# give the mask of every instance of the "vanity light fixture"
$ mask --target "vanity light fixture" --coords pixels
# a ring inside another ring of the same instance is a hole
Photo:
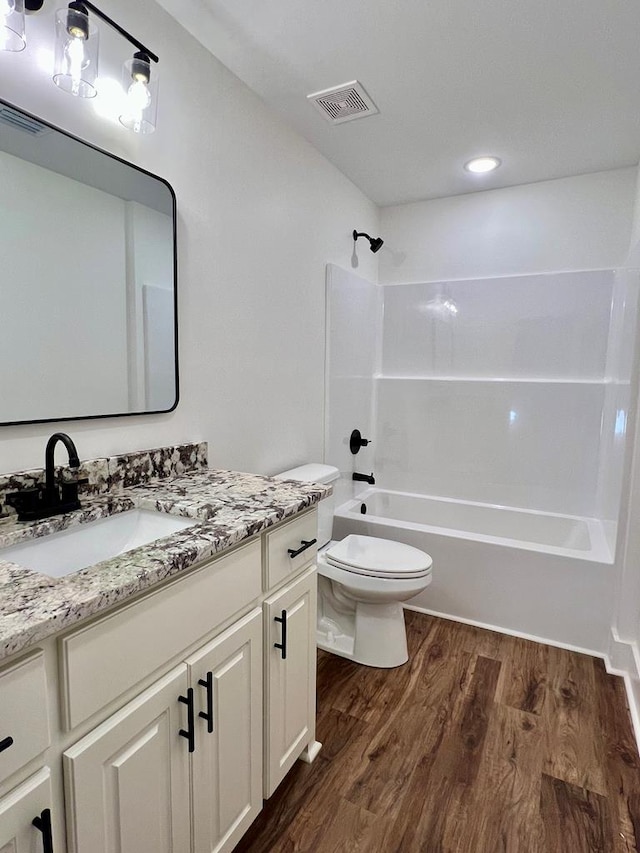
[[[466,171],[476,174],[484,174],[492,171],[498,168],[501,164],[501,160],[494,156],[484,156],[470,159],[464,166]]]
[[[73,0],[66,10],[60,10],[56,17],[56,68],[53,79],[63,90],[80,97],[93,97],[96,93],[95,84],[98,66],[98,32],[89,19],[89,11],[116,31],[137,49],[132,58],[124,64],[123,76],[126,95],[123,112],[120,116],[120,122],[135,133],[149,133],[155,131],[157,108],[157,75],[151,76],[151,62],[159,63],[158,57],[143,44],[88,0]]]
[[[5,51],[16,52],[22,51],[26,47],[25,28],[25,21],[23,0],[0,0],[0,49]]]
[[[67,7],[57,10],[55,18],[55,58],[53,81],[60,89],[76,97],[93,98],[97,93],[99,31],[92,17],[100,19],[136,48],[132,59],[125,62],[123,73],[125,96],[120,122],[134,132],[144,134],[153,132],[156,126],[158,91],[158,72],[151,73],[151,63],[159,63],[158,56],[88,0],[72,0]],[[24,49],[26,45],[24,21],[25,14],[40,11],[45,0],[0,0],[0,49],[16,51]]]
[[[126,92],[123,111],[119,118],[121,124],[134,132],[144,134],[155,131],[157,108],[157,74],[152,77],[150,56],[143,50],[134,53],[133,58],[125,62],[123,69],[123,87]]]
[[[97,94],[95,84],[98,73],[98,54],[99,30],[89,19],[88,9],[84,3],[75,0],[65,9],[61,9],[56,12],[55,27],[55,53],[53,82],[64,91],[76,97],[90,98]]]

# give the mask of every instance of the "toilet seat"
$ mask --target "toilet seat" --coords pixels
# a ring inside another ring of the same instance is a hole
[[[422,578],[430,574],[433,561],[429,555],[409,545],[375,537],[355,535],[349,535],[339,542],[333,544],[323,553],[327,563],[346,572],[377,578],[402,579]]]

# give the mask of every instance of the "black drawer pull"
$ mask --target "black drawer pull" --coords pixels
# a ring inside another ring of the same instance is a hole
[[[12,737],[8,736],[0,742],[0,753],[4,751],[13,745],[14,741]]]
[[[188,722],[188,726],[187,730],[179,729],[179,735],[188,739],[188,752],[192,754],[195,750],[195,725],[194,702],[194,692],[193,688],[187,688],[187,696],[179,696],[178,701],[187,705]]]
[[[198,684],[207,689],[207,712],[199,712],[199,717],[207,721],[207,729],[208,733],[212,733],[214,729],[213,712],[213,672],[209,671],[206,675],[206,679],[199,679]]]
[[[290,558],[294,558],[309,548],[317,542],[316,538],[308,541],[301,540],[301,547],[297,549],[288,549],[288,553]]]
[[[274,621],[282,624],[282,643],[274,643],[274,648],[281,649],[281,659],[285,660],[287,656],[287,612],[284,608],[281,612],[281,616],[274,617]]]
[[[42,833],[43,839],[43,853],[53,853],[53,843],[51,819],[51,812],[49,808],[42,810],[41,814],[32,820],[32,824],[36,829]]]

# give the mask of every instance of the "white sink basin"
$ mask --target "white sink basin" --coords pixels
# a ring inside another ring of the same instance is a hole
[[[0,560],[5,560],[52,577],[62,577],[81,569],[86,568],[199,523],[198,519],[186,518],[148,510],[131,510],[94,521],[78,525],[63,531],[35,539],[0,550]]]

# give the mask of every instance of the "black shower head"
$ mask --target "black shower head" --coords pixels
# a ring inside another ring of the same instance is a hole
[[[370,244],[370,248],[373,253],[376,253],[382,246],[384,242],[382,238],[380,237],[373,238],[364,232],[357,232],[355,229],[353,232],[353,238],[355,242],[360,237],[364,237],[368,239]]]

